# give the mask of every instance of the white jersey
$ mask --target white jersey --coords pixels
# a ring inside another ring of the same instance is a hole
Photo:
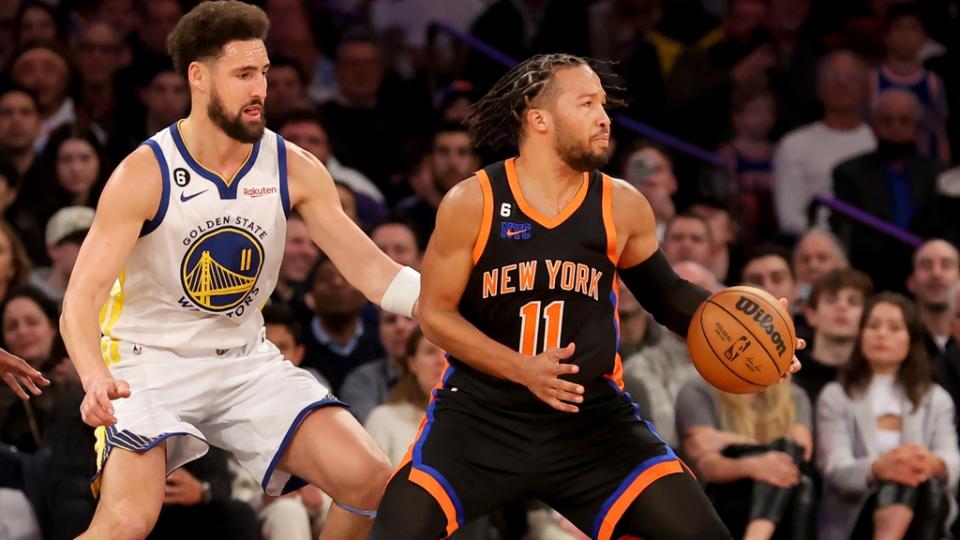
[[[144,141],[153,151],[161,168],[163,187],[158,213],[144,227],[100,313],[103,353],[108,365],[119,361],[121,343],[145,346],[171,350],[190,355],[246,347],[258,340],[263,323],[261,312],[276,284],[285,242],[286,219],[291,209],[286,174],[286,156],[283,138],[267,129],[252,149],[247,161],[228,182],[192,158],[175,124]]]

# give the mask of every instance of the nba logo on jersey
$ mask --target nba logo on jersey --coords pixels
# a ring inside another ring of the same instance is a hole
[[[526,240],[531,238],[532,224],[525,223],[501,222],[501,238],[517,240]]]

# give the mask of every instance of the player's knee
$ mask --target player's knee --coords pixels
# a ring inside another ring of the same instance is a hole
[[[379,504],[392,472],[392,468],[388,459],[377,447],[367,452],[358,463],[349,476],[342,477],[341,482],[331,494],[336,502],[346,504],[352,507],[364,510],[375,510]]]
[[[386,456],[382,452],[376,451],[370,458],[370,465],[364,470],[361,490],[364,507],[374,509],[378,506],[386,487],[392,473],[392,467]]]

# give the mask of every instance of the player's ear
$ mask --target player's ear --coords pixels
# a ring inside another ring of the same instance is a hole
[[[532,107],[526,111],[526,118],[528,126],[534,131],[541,133],[546,133],[549,127],[551,119],[549,118],[549,114],[546,110]]]
[[[209,68],[205,63],[198,61],[194,61],[189,64],[187,73],[189,85],[205,92],[209,90],[210,80],[210,76],[211,76]]]

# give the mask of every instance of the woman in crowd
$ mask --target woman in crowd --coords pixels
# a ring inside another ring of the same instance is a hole
[[[677,397],[676,420],[683,451],[706,485],[706,491],[733,537],[751,539],[788,538],[802,540],[808,538],[814,509],[814,484],[810,475],[804,473],[812,454],[811,407],[806,394],[796,385],[785,383],[772,386],[759,394],[737,395],[724,393],[711,387],[699,378],[686,384]]]
[[[45,156],[51,168],[53,184],[43,195],[54,205],[53,210],[68,206],[87,206],[95,208],[106,179],[106,174],[110,167],[104,161],[102,146],[93,132],[88,128],[75,124],[69,124],[60,127],[52,133],[45,149]]]
[[[14,19],[15,44],[19,46],[38,41],[63,43],[66,39],[66,32],[61,19],[53,7],[47,3],[34,1],[26,1],[21,4]]]
[[[0,308],[0,328],[4,348],[27,361],[34,368],[49,375],[55,385],[78,379],[70,362],[64,362],[66,353],[58,332],[58,308],[39,290],[29,287],[12,290]],[[0,391],[0,442],[15,446],[23,452],[34,452],[43,445],[47,416],[52,409],[55,392],[47,392],[28,401],[21,401],[4,387]]]
[[[415,438],[421,420],[425,414],[431,390],[439,381],[446,364],[443,350],[428,340],[418,328],[412,332],[407,342],[407,349],[403,361],[403,373],[384,404],[377,407],[370,413],[365,425],[366,429],[381,447],[394,465],[398,464]]]
[[[31,264],[21,240],[9,223],[0,218],[0,303],[4,300],[10,291],[26,283],[31,269]]]
[[[819,530],[822,540],[857,538],[894,539],[907,538],[924,540],[942,537],[956,516],[956,502],[952,495],[956,491],[960,460],[954,423],[954,406],[948,394],[932,382],[922,335],[922,327],[913,302],[898,294],[882,293],[870,299],[865,309],[855,350],[839,381],[825,386],[817,405],[817,424],[818,466],[825,480]]]

